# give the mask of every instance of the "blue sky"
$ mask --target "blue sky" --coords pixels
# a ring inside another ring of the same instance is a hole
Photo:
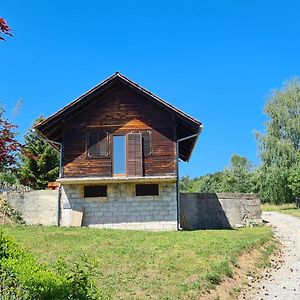
[[[254,129],[262,130],[265,119],[262,110],[268,95],[273,88],[280,87],[283,81],[300,74],[300,40],[299,1],[261,1],[257,0],[249,1],[175,1],[89,1],[63,0],[17,1],[12,0],[1,3],[0,17],[4,17],[12,28],[14,36],[0,43],[0,100],[7,111],[6,116],[19,126],[20,137],[39,115],[48,116],[113,73],[118,71],[204,123],[204,128],[190,163],[181,163],[181,175],[197,176],[222,169],[227,166],[231,155],[235,153],[246,156],[255,164],[259,163],[254,133]],[[12,114],[13,107],[19,99],[23,99],[23,104],[17,116]]]

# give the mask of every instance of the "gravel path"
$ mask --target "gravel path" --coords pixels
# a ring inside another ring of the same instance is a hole
[[[280,300],[300,300],[300,219],[298,218],[283,214],[274,212],[265,212],[263,215],[263,220],[268,221],[274,228],[274,234],[281,242],[283,246],[282,251],[282,256],[279,262],[275,263],[274,268],[265,272],[259,282],[254,283],[249,292],[242,295],[240,299],[254,300],[258,299],[269,300],[279,299]]]

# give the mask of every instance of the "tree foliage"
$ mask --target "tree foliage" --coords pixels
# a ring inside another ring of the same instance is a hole
[[[281,89],[273,91],[266,104],[264,111],[268,118],[266,125],[266,129],[265,133],[257,133],[257,137],[262,165],[260,171],[260,193],[263,200],[275,203],[281,203],[294,201],[295,193],[293,184],[292,174],[295,174],[295,168],[300,160],[300,83],[298,79],[294,79],[285,83]]]
[[[4,39],[3,35],[7,35],[12,36],[11,31],[11,29],[7,23],[4,18],[0,18],[0,40],[1,40],[5,41],[5,37]]]
[[[4,110],[0,105],[0,173],[4,172],[8,172],[12,170],[15,166],[17,158],[17,152],[19,149],[21,145],[20,144],[16,139],[17,132],[15,134],[14,130],[17,126],[10,123],[4,116]]]
[[[222,184],[224,176],[223,172],[217,172],[215,173],[209,174],[191,179],[189,176],[183,176],[180,181],[180,191],[183,192],[201,192],[203,193],[218,192],[222,191]]]
[[[230,166],[224,172],[224,176],[222,184],[222,190],[225,192],[237,192],[248,193],[253,191],[252,184],[252,166],[246,157],[241,156],[234,154],[230,160]]]
[[[290,171],[288,179],[288,187],[289,187],[294,198],[300,199],[300,162]]]
[[[252,166],[246,157],[241,156],[234,154],[231,158],[229,167],[222,171],[191,179],[187,176],[182,178],[180,182],[180,190],[184,192],[236,192],[247,193],[256,192],[257,184],[256,173],[252,171]]]
[[[20,155],[21,165],[19,173],[19,179],[22,184],[27,185],[35,189],[42,189],[46,188],[48,183],[56,180],[59,174],[59,155],[57,151],[53,149],[50,145],[39,137],[30,129],[24,137],[25,145]],[[38,118],[35,123],[36,124],[44,118]]]

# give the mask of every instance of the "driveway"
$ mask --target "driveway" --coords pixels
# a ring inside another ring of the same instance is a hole
[[[254,284],[250,291],[242,295],[239,299],[266,300],[282,299],[283,300],[300,300],[300,219],[295,217],[275,212],[265,212],[263,215],[263,219],[271,224],[274,228],[274,234],[281,242],[283,246],[282,251],[282,263],[275,264],[274,268],[265,272],[263,278],[258,282],[254,283]]]

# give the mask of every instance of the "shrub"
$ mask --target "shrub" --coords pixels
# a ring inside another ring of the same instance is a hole
[[[0,228],[0,291],[1,299],[5,300],[12,299],[55,299],[59,300],[72,299],[76,299],[80,300],[87,299],[98,299],[99,295],[91,278],[93,274],[93,267],[85,257],[82,263],[76,263],[72,266],[65,263],[60,265],[52,270],[48,265],[37,263],[34,257],[29,253],[20,248],[18,244],[12,239],[4,235]]]

